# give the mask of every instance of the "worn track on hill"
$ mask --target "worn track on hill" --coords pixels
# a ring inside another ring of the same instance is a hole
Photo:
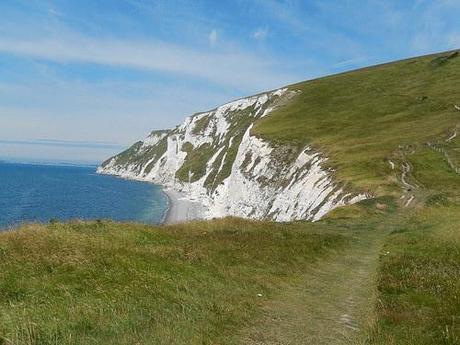
[[[364,342],[372,322],[373,309],[375,305],[375,278],[378,260],[385,237],[391,230],[391,224],[379,224],[377,229],[366,231],[353,235],[348,246],[342,250],[332,254],[326,259],[316,263],[306,274],[300,277],[297,286],[287,286],[283,293],[273,300],[267,302],[264,308],[263,317],[244,331],[241,343],[250,345],[325,344],[360,344]]]

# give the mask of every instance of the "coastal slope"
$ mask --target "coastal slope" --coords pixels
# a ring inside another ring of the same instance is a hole
[[[180,126],[168,131],[154,131],[145,140],[138,142],[126,151],[106,161],[98,168],[98,173],[109,174],[127,178],[153,182],[164,186],[172,192],[181,192],[181,199],[202,204],[202,212],[189,216],[174,219],[215,218],[229,216],[279,221],[300,220],[317,220],[336,207],[360,201],[367,197],[364,193],[352,192],[333,179],[334,170],[326,167],[327,156],[307,145],[276,144],[259,138],[252,133],[252,128],[259,120],[271,115],[273,111],[283,107],[296,97],[296,92],[284,88],[258,95],[233,101],[208,112],[196,114],[186,119]],[[182,215],[184,207],[179,207]]]
[[[412,206],[423,201],[410,179],[411,174],[410,155],[419,148],[426,147],[442,151],[451,166],[458,170],[458,152],[455,148],[456,136],[460,124],[459,75],[459,55],[457,50],[399,61],[304,82],[228,103],[213,110],[188,117],[182,124],[171,130],[154,131],[145,140],[135,143],[131,148],[107,160],[99,168],[97,172],[161,184],[170,190],[183,193],[181,199],[202,203],[203,213],[198,217],[209,218],[229,216],[278,221],[303,220],[318,220],[335,208],[378,196],[390,195],[401,199],[403,205]]]

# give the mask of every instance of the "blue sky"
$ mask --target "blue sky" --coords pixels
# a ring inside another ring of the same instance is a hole
[[[6,0],[0,2],[0,159],[45,160],[97,162],[146,135],[150,130],[173,127],[189,114],[208,109],[232,99],[300,81],[355,68],[422,54],[460,48],[460,0],[423,1],[385,0],[358,1],[346,0],[273,0],[195,1],[112,0]]]

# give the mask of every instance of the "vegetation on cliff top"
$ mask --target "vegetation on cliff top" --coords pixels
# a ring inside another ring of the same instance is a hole
[[[397,155],[399,148],[411,145],[420,145],[451,133],[460,123],[460,111],[454,107],[460,104],[460,55],[453,53],[443,53],[436,55],[414,58],[327,77],[290,86],[297,94],[291,101],[256,123],[253,133],[265,139],[286,144],[309,145],[325,153],[336,172],[339,181],[348,182],[360,189],[383,195],[398,189],[394,180],[388,179],[389,171],[388,160]],[[445,62],[439,64],[440,59]]]

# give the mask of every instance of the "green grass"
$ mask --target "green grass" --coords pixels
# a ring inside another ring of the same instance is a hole
[[[56,224],[46,226],[32,225],[0,235],[0,344],[228,344],[227,339],[257,315],[258,307],[278,290],[282,284],[295,280],[296,275],[331,250],[342,247],[347,240],[341,234],[320,233],[310,224],[275,224],[252,222],[235,219],[218,220],[159,228],[132,224],[118,224],[105,222]]]
[[[129,165],[135,166],[137,170],[139,170],[144,167],[145,167],[144,173],[148,174],[166,151],[167,149],[167,138],[166,136],[158,142],[157,145],[143,148],[143,142],[141,141],[137,142],[128,149],[113,157],[117,166],[126,167]],[[149,135],[153,135],[155,134],[159,135],[163,134],[168,131],[154,131]],[[111,158],[102,163],[103,167],[109,164],[113,160]]]
[[[142,147],[143,143],[142,141],[138,141],[130,147],[124,151],[117,155],[116,160],[117,158],[117,164],[123,165],[128,164],[131,162],[133,156],[136,155],[140,148]],[[102,166],[106,166],[111,160],[112,158],[109,159],[102,163]]]
[[[429,344],[449,345],[460,344],[460,220],[460,207],[440,207],[420,210],[413,215],[405,228],[391,234],[382,252],[381,265],[378,278],[379,300],[377,307],[378,320],[372,338],[372,344],[424,345]]]
[[[413,174],[416,180],[422,187],[417,193],[417,198],[426,201],[413,211],[409,211],[399,229],[390,235],[382,251],[381,262],[378,278],[378,290],[377,317],[375,327],[371,332],[372,344],[418,345],[439,344],[452,345],[460,343],[460,177],[449,165],[442,153],[422,145],[408,157],[413,167]]]
[[[206,172],[207,163],[214,153],[212,145],[208,143],[203,144],[197,148],[193,148],[193,146],[189,143],[185,143],[182,149],[186,151],[187,155],[183,164],[176,172],[176,176],[180,181],[185,182],[189,182],[189,173],[191,173],[190,182],[194,182],[198,180],[204,176]]]
[[[192,133],[196,135],[200,134],[207,128],[212,117],[210,116],[212,115],[208,115],[204,116],[195,123],[195,127],[193,129]]]
[[[394,181],[388,179],[388,160],[400,146],[423,144],[430,139],[441,135],[453,128],[460,122],[460,112],[454,109],[454,104],[459,104],[460,76],[460,57],[455,57],[447,60],[436,68],[431,62],[438,56],[427,56],[378,66],[292,85],[288,89],[300,92],[290,102],[256,124],[253,131],[257,135],[271,141],[294,145],[304,146],[309,145],[324,152],[330,158],[330,164],[336,168],[338,180],[351,183],[356,189],[374,192],[378,195],[383,195],[398,189]],[[439,56],[449,55],[445,53]]]
[[[417,182],[422,185],[422,192],[427,195],[428,201],[427,199],[428,204],[437,203],[436,200],[445,200],[444,203],[448,201],[452,203],[460,204],[460,175],[455,172],[449,165],[442,153],[436,151],[427,147],[421,147],[413,154],[408,157],[413,167],[413,175]]]

